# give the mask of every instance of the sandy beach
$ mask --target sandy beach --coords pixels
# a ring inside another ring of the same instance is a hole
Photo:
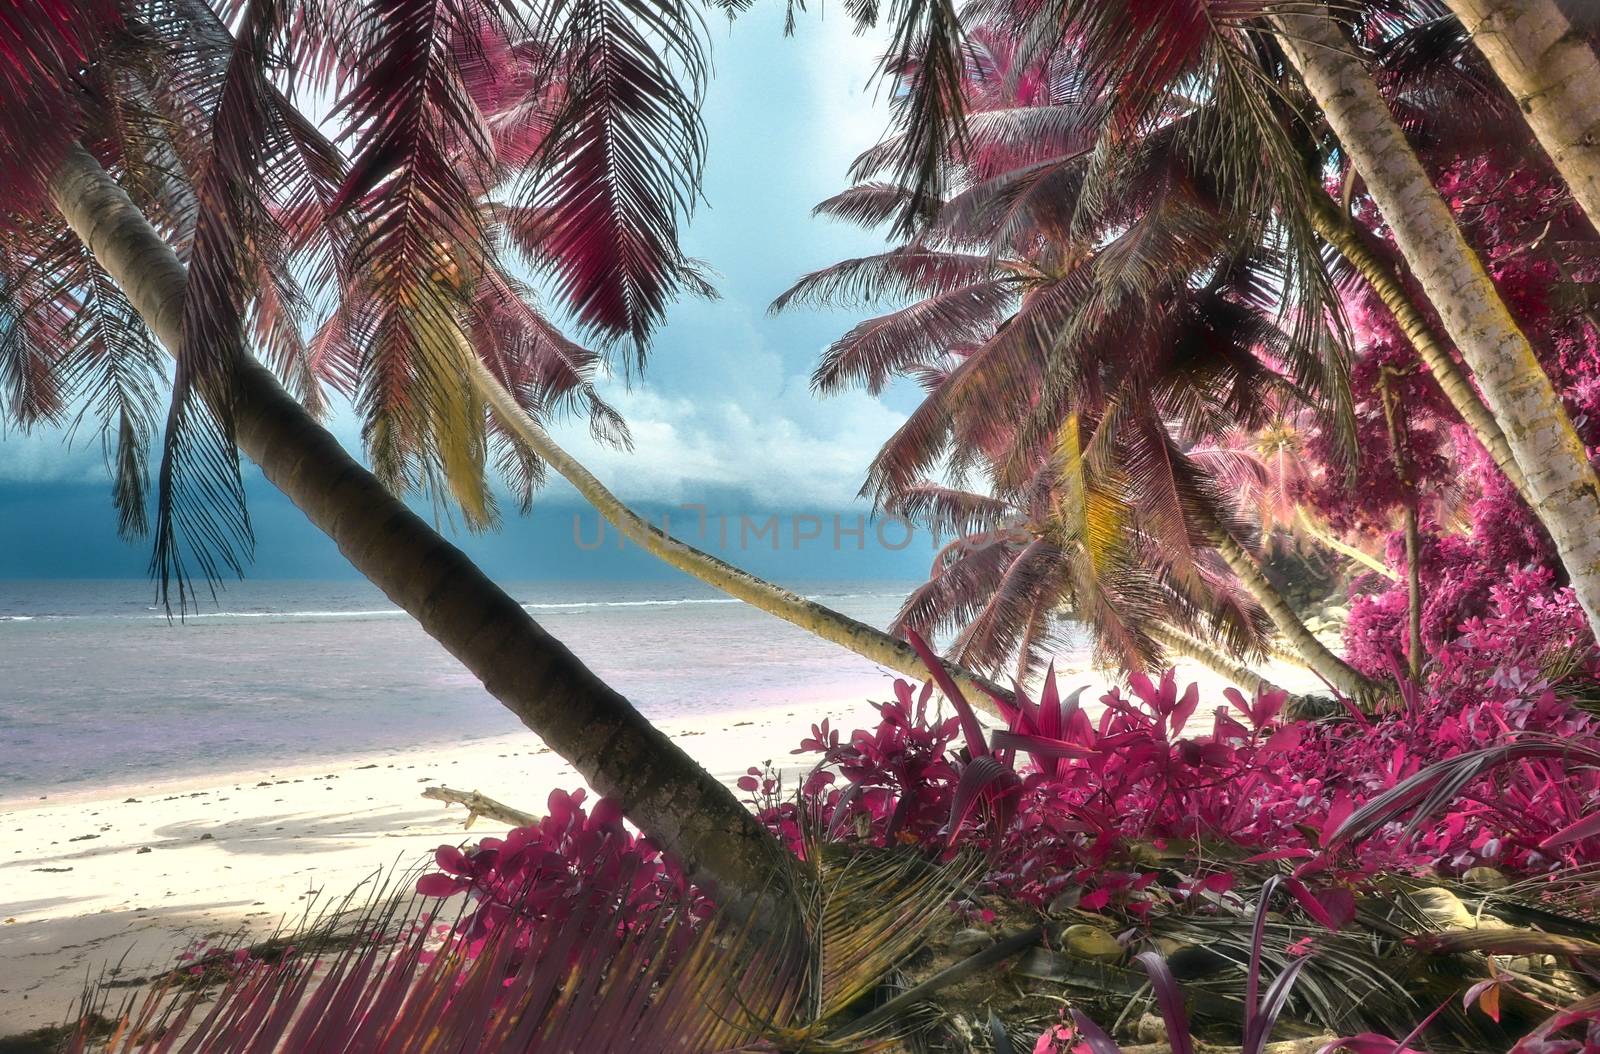
[[[0,802],[0,1036],[58,1023],[69,1015],[85,982],[114,967],[123,982],[168,968],[190,942],[247,931],[260,937],[302,918],[310,906],[338,900],[376,871],[415,863],[436,846],[492,833],[502,826],[483,819],[467,833],[464,809],[421,798],[423,788],[439,785],[482,794],[538,814],[550,789],[583,785],[570,766],[527,733],[450,746],[349,756],[343,759]],[[662,722],[663,727],[717,776],[731,782],[753,763],[808,767],[812,760],[789,755],[812,721],[827,717],[841,730],[870,726],[877,716],[864,700],[832,707],[769,708]],[[1200,669],[1180,668],[1182,679],[1200,682],[1204,697],[1195,724],[1208,726],[1226,682]],[[1062,675],[1065,689],[1104,680],[1082,671]],[[1275,670],[1281,684],[1309,691],[1305,676]]]

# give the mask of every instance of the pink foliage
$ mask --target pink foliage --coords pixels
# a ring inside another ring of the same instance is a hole
[[[1170,671],[1157,682],[1135,676],[1130,695],[1108,692],[1097,719],[1045,686],[1055,716],[1040,721],[1041,708],[1023,698],[1009,729],[989,735],[993,754],[1007,764],[1020,752],[1032,757],[988,821],[966,819],[961,787],[978,763],[957,749],[957,719],[926,712],[926,697],[902,682],[876,730],[856,732],[847,741],[819,726],[800,751],[819,755],[818,768],[802,789],[806,804],[767,804],[764,818],[800,852],[798,809],[829,817],[837,835],[873,844],[914,843],[941,853],[954,841],[989,852],[988,889],[1040,907],[1069,891],[1082,907],[1142,916],[1153,906],[1155,873],[1140,864],[1152,850],[1180,860],[1186,847],[1221,841],[1257,853],[1258,859],[1294,861],[1319,884],[1292,889],[1309,915],[1335,925],[1351,908],[1347,886],[1379,868],[1463,870],[1482,864],[1525,875],[1600,859],[1600,839],[1587,838],[1550,850],[1539,844],[1600,806],[1600,776],[1533,759],[1489,774],[1467,787],[1449,811],[1410,834],[1392,824],[1364,842],[1357,853],[1323,854],[1323,841],[1354,808],[1435,762],[1531,733],[1600,746],[1600,727],[1557,696],[1541,674],[1542,641],[1570,639],[1582,616],[1573,602],[1546,599],[1544,572],[1529,572],[1493,589],[1491,615],[1471,620],[1436,660],[1429,694],[1412,697],[1406,711],[1367,722],[1313,723],[1279,721],[1280,696],[1248,700],[1232,690],[1203,735],[1180,733],[1199,703],[1195,686],[1181,692]],[[1197,873],[1178,893],[1226,893],[1228,876]]]
[[[552,790],[547,803],[548,813],[537,824],[511,830],[504,838],[486,837],[472,847],[440,846],[434,857],[439,870],[420,876],[415,887],[421,896],[444,897],[466,892],[472,904],[457,931],[473,943],[509,921],[525,929],[544,924],[560,925],[579,907],[597,895],[612,898],[624,927],[658,921],[662,907],[679,906],[695,919],[708,913],[710,905],[685,879],[675,860],[624,825],[621,811],[612,800],[599,799],[590,811],[585,809],[586,791],[574,791]]]

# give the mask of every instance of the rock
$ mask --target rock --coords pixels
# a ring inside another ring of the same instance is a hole
[[[1475,928],[1473,915],[1456,895],[1448,889],[1437,887],[1423,887],[1413,891],[1408,895],[1432,924],[1443,929],[1466,929]]]
[[[951,954],[965,958],[977,953],[990,946],[994,943],[993,937],[989,932],[979,929],[966,929],[958,932],[952,936],[949,946]]]
[[[202,834],[199,838],[199,840],[214,840],[214,836],[210,832]]]
[[[1049,904],[1045,910],[1050,914],[1063,914],[1076,907],[1081,898],[1082,890],[1078,887],[1071,887],[1058,894]]]
[[[151,847],[147,846],[143,846],[136,851],[136,855],[141,854],[146,854],[152,852]]]
[[[1061,935],[1061,947],[1067,952],[1078,957],[1104,962],[1119,962],[1124,957],[1125,949],[1108,930],[1088,924],[1076,924],[1066,928]]]
[[[1441,887],[1425,887],[1410,893],[1410,897],[1424,913],[1432,924],[1442,929],[1508,929],[1508,924],[1495,917],[1477,914],[1466,906],[1454,893]]]
[[[1462,876],[1463,882],[1481,889],[1490,890],[1496,890],[1504,888],[1511,884],[1510,879],[1502,872],[1492,867],[1480,865],[1467,870]]]

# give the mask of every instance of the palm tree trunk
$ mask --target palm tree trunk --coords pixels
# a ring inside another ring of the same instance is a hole
[[[1286,642],[1306,666],[1334,687],[1364,707],[1382,693],[1382,687],[1356,670],[1335,654],[1310,631],[1268,578],[1254,557],[1242,547],[1226,528],[1214,520],[1202,525],[1222,558],[1243,586],[1262,607]]]
[[[1316,14],[1282,14],[1275,17],[1283,47],[1355,165],[1390,226],[1411,269],[1482,388],[1527,481],[1532,507],[1550,534],[1593,631],[1600,628],[1600,482],[1550,380],[1420,162],[1339,24],[1322,9]]]
[[[1423,605],[1423,591],[1420,569],[1420,536],[1417,510],[1413,501],[1405,507],[1404,524],[1407,562],[1408,606],[1408,674],[1414,684],[1421,686],[1423,653],[1424,649],[1422,625]]]
[[[1587,39],[1574,28],[1556,0],[1446,0],[1525,115],[1527,123],[1591,222],[1600,230],[1600,59]]]
[[[1364,232],[1320,188],[1311,192],[1312,222],[1318,234],[1356,269],[1389,312],[1454,408],[1520,495],[1532,507],[1533,503],[1524,474],[1517,464],[1503,430],[1428,319],[1406,291],[1394,269],[1371,247]]]
[[[1284,691],[1261,675],[1203,641],[1164,623],[1150,623],[1144,627],[1151,637],[1157,641],[1165,651],[1191,659],[1230,681],[1234,685],[1252,694],[1274,691]]]
[[[265,367],[251,358],[234,373],[238,445],[361,572],[479,678],[486,689],[576,769],[595,791],[615,800],[633,821],[677,855],[691,875],[716,882],[730,899],[747,902],[770,888],[783,850],[737,798],[533,620],[526,611],[385,488],[292,398]],[[76,147],[57,172],[51,189],[57,208],[106,271],[117,281],[149,328],[174,355],[179,354],[186,275],[183,265],[122,190],[87,152]]]
[[[1385,370],[1380,382],[1382,403],[1395,471],[1405,497],[1404,516],[1404,530],[1407,565],[1408,609],[1408,674],[1412,682],[1420,687],[1423,652],[1422,621],[1423,600],[1420,570],[1420,536],[1418,518],[1418,496],[1415,482],[1411,476],[1399,419],[1398,399],[1389,383],[1389,371]]]
[[[1317,525],[1305,512],[1301,511],[1299,515],[1300,528],[1318,542],[1337,553],[1391,580],[1398,580],[1398,574],[1384,563],[1366,552],[1345,542]]]
[[[919,681],[927,678],[928,670],[908,644],[882,631],[758,577],[675,538],[632,510],[579,462],[558,445],[543,427],[523,410],[476,354],[468,353],[470,380],[502,426],[529,451],[558,472],[609,522],[638,546],[670,565],[731,596],[857,654]],[[1012,693],[954,663],[945,666],[972,704],[1002,717],[991,696],[1010,702]]]

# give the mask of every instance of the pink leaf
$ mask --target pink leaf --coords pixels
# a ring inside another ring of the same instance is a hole
[[[1595,836],[1600,834],[1600,811],[1561,829],[1544,840],[1540,844],[1540,849],[1550,849]]]
[[[417,894],[424,897],[434,897],[443,898],[452,896],[469,887],[470,881],[439,873],[432,873],[418,878],[416,885]]]

